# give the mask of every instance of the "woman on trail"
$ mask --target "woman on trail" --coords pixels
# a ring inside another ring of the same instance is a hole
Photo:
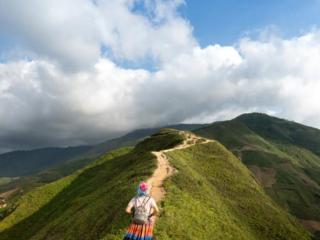
[[[153,229],[155,221],[155,217],[159,212],[159,210],[154,199],[149,195],[149,187],[147,183],[141,182],[138,187],[137,192],[137,196],[131,199],[126,209],[126,213],[133,215],[132,221],[124,238],[124,240],[153,240]],[[133,214],[131,213],[133,209]]]

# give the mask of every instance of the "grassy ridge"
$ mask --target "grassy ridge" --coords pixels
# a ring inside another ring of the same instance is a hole
[[[164,211],[158,223],[157,230],[160,239],[256,239],[310,239],[308,233],[288,214],[277,206],[264,192],[244,165],[221,145],[218,142],[193,146],[186,149],[168,153],[171,159],[171,163],[178,169],[178,173],[166,182],[167,195],[164,204]]]
[[[264,185],[267,193],[278,203],[293,214],[299,218],[317,221],[320,221],[320,158],[318,154],[320,134],[319,130],[281,119],[274,118],[263,114],[246,114],[230,121],[215,123],[207,127],[197,130],[196,133],[209,138],[216,139],[223,144],[236,155],[251,169],[256,169],[255,176],[263,175],[262,179],[266,179],[274,183]],[[274,171],[274,175],[269,173]]]
[[[136,148],[132,150],[127,148],[118,150],[105,155],[89,166],[67,177],[36,189],[26,194],[20,201],[16,210],[10,215],[0,222],[0,240],[25,239],[30,239],[37,240],[49,238],[53,240],[57,239],[114,239],[121,238],[129,220],[124,211],[125,206],[134,193],[137,183],[151,175],[156,165],[156,160],[149,150],[153,150],[160,149],[167,146],[168,142],[172,144],[178,143],[184,139],[174,131],[166,131],[152,137],[152,140],[147,139]]]
[[[236,118],[236,120],[243,122],[246,126],[264,138],[271,139],[275,141],[283,143],[284,142],[292,144],[298,146],[300,146],[313,152],[320,157],[320,148],[319,150],[320,142],[320,130],[312,127],[310,127],[297,123],[283,119],[268,116],[265,114],[253,113],[251,114],[244,114]]]

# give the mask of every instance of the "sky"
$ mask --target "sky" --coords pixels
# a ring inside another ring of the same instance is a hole
[[[204,46],[215,43],[224,44],[234,44],[240,38],[247,36],[254,37],[263,29],[272,27],[276,28],[281,35],[286,38],[298,36],[309,31],[314,27],[318,26],[320,22],[320,13],[319,15],[320,4],[319,0],[263,0],[258,1],[252,0],[204,0],[206,1],[188,0],[179,10],[183,16],[189,20],[194,28],[194,34],[201,45]]]
[[[31,0],[22,2],[18,0],[0,0],[0,152],[49,146],[70,146],[97,143],[135,129],[179,123],[201,123],[229,119],[246,112],[263,112],[320,128],[320,27],[320,0],[274,0],[264,1],[242,0],[71,0]]]

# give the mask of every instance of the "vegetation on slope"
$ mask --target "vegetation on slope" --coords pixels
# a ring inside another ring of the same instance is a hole
[[[320,130],[312,127],[310,127],[297,123],[283,119],[272,117],[265,114],[255,113],[250,114],[243,114],[235,119],[246,124],[246,126],[257,133],[262,137],[276,141],[289,143],[295,145],[300,146],[313,152],[320,157]]]
[[[308,127],[281,119],[274,118],[263,114],[246,114],[229,121],[214,123],[209,126],[195,131],[199,135],[218,140],[241,159],[252,171],[255,175],[258,181],[264,186],[266,191],[274,200],[300,219],[320,221],[320,158],[317,154],[320,144],[320,131],[316,129]],[[317,228],[312,230],[316,232]]]
[[[245,166],[232,154],[224,148],[220,143],[198,144],[189,148],[168,153],[172,164],[179,172],[164,184],[167,192],[164,204],[164,211],[158,223],[157,232],[159,239],[247,239],[257,239],[261,240],[278,239],[309,239],[309,236],[296,220],[278,206],[265,194],[263,190],[256,182]]]
[[[139,181],[146,178],[152,174],[156,164],[155,157],[148,151],[164,148],[171,141],[170,148],[179,143],[184,139],[175,131],[167,131],[154,135],[151,140],[147,139],[136,148],[132,150],[128,149],[122,149],[105,155],[92,164],[70,176],[64,178],[36,189],[26,194],[18,203],[16,210],[0,222],[0,240],[27,239],[74,239],[113,239],[122,236],[123,232],[129,221],[128,216],[125,215],[124,208],[129,200],[135,192],[135,188]]]

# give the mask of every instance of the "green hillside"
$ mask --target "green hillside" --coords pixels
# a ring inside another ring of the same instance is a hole
[[[264,114],[246,114],[229,121],[213,123],[209,126],[195,131],[198,134],[208,138],[217,139],[242,160],[255,175],[256,179],[264,186],[265,190],[274,200],[293,214],[302,220],[314,221],[315,224],[320,226],[320,159],[319,155],[320,143],[320,131],[316,129],[292,122],[268,116]],[[312,232],[320,231],[320,228],[312,226],[305,221],[306,227],[311,228]]]
[[[265,114],[254,113],[250,114],[245,114],[240,116],[235,119],[246,124],[246,126],[260,135],[268,139],[271,139],[275,141],[288,143],[296,145],[302,147],[311,151],[320,157],[320,130],[312,127],[310,127],[297,123],[283,119],[272,117]]]
[[[18,202],[15,210],[3,220],[0,223],[0,239],[45,239],[50,237],[50,239],[98,239],[103,236],[108,236],[113,239],[115,234],[124,229],[128,223],[128,219],[125,215],[123,209],[126,205],[128,200],[135,191],[135,188],[138,182],[151,175],[155,167],[156,162],[154,157],[150,152],[144,149],[161,149],[162,146],[170,148],[182,141],[182,137],[174,132],[168,133],[164,131],[162,134],[158,134],[140,144],[133,150],[127,148],[118,150],[107,154],[83,169],[69,176],[31,191],[22,197]]]
[[[278,207],[264,192],[244,165],[232,154],[220,144],[216,143],[201,144],[182,150],[171,152],[169,154],[172,163],[180,172],[166,183],[168,193],[164,204],[165,210],[159,222],[157,232],[161,237],[160,239],[257,239],[308,239],[307,235],[299,224],[283,210]]]
[[[264,192],[243,164],[219,143],[198,144],[189,148],[168,153],[172,165],[178,169],[177,173],[165,183],[167,194],[162,206],[163,210],[156,228],[158,239],[263,239],[310,239],[308,233],[288,214],[276,205]],[[156,160],[150,151],[157,151],[173,147],[182,142],[184,136],[173,130],[163,130],[141,142],[133,149],[127,148],[114,151],[105,155],[90,165],[69,176],[31,191],[21,198],[15,210],[0,223],[0,240],[26,239],[51,239],[88,239],[121,240],[129,220],[123,211],[130,198],[134,195],[137,182],[150,177],[156,166]]]

